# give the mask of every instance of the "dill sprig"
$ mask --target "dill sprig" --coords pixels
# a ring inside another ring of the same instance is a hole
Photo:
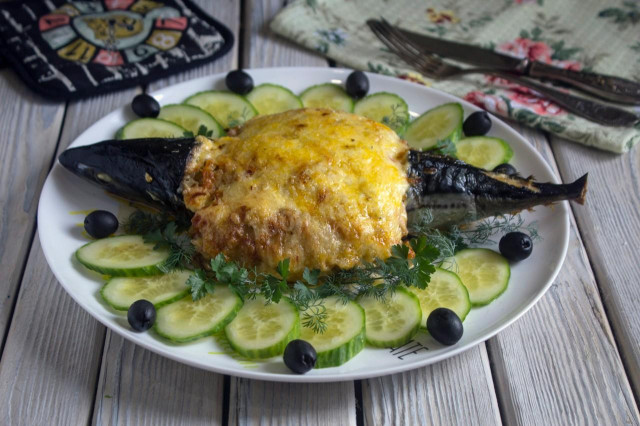
[[[195,253],[195,248],[192,244],[190,238],[186,235],[182,233],[177,233],[177,226],[176,222],[169,222],[163,229],[157,228],[143,236],[145,242],[155,244],[154,249],[168,248],[170,252],[169,256],[159,268],[163,272],[168,272],[179,267],[187,268],[191,267],[193,256]]]
[[[519,214],[515,215],[504,215],[487,218],[481,221],[469,228],[456,228],[456,235],[463,239],[469,245],[496,244],[496,242],[490,238],[497,234],[504,234],[517,231],[526,232],[534,242],[541,239],[537,229],[537,221],[526,224],[524,218]]]
[[[404,110],[403,106],[399,104],[395,104],[391,106],[391,115],[385,116],[382,118],[381,122],[397,132],[399,132],[404,129],[405,126],[409,119],[408,114]]]

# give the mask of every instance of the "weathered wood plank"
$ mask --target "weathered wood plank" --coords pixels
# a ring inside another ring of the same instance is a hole
[[[292,426],[305,425],[356,425],[356,415],[355,411],[356,403],[353,382],[347,382],[316,384],[299,384],[261,381],[237,378],[232,378],[230,392],[229,425],[288,425]]]
[[[90,421],[105,332],[103,327],[80,308],[65,292],[52,275],[40,247],[38,240],[30,254],[0,366],[0,388],[3,395],[11,393],[12,397],[0,402],[0,419],[6,411],[17,423],[32,424],[52,423],[69,424],[86,423]],[[83,131],[97,120],[133,97],[136,90],[132,89],[71,103],[68,107],[56,156],[64,149]],[[52,151],[49,159],[42,172],[47,174],[52,158]],[[34,196],[39,198],[39,190]],[[57,416],[62,407],[64,411]]]
[[[638,236],[640,232],[640,151],[637,146],[631,153],[621,156],[592,149],[554,137],[551,143],[563,179],[568,181],[589,171],[589,190],[586,206],[577,206],[573,209],[598,285],[617,344],[636,395],[640,395],[640,311],[637,306],[640,299],[640,268],[638,264]]]
[[[4,134],[0,140],[0,230],[0,309],[0,346],[6,334],[11,312],[16,300],[18,285],[29,250],[34,229],[38,198],[56,147],[65,107],[64,103],[47,101],[29,91],[13,72],[7,69],[0,72],[0,98],[3,104],[0,125]]]
[[[213,374],[172,361],[142,348],[109,331],[104,342],[105,351],[103,356],[99,382],[96,398],[93,423],[97,425],[107,424],[112,425],[200,425],[221,424],[223,396],[223,379],[221,375]]]
[[[444,425],[495,425],[501,422],[485,346],[482,344],[458,356],[433,365],[406,372],[363,381],[362,389],[364,424],[369,425],[394,425],[398,424],[409,425],[425,424]]]
[[[522,318],[487,343],[504,422],[510,424],[639,424],[638,411],[618,353],[584,248],[572,218],[572,224],[569,251],[562,270],[547,294]],[[554,168],[553,154],[543,134],[521,129]],[[576,205],[575,211],[585,208]],[[591,187],[588,198],[594,193]]]
[[[70,298],[53,276],[48,267],[37,237],[32,247],[0,365],[0,423],[8,425],[25,425],[54,424],[64,425],[89,424],[105,329]]]
[[[104,348],[104,352],[96,396],[93,422],[98,425],[103,424],[221,424],[223,412],[223,376],[190,367],[157,355],[134,344],[107,330]],[[231,69],[237,66],[238,51],[236,43],[230,53],[213,62],[186,72],[149,84],[149,92],[183,81]],[[206,11],[229,27],[236,35],[239,31],[240,17],[240,4],[234,1],[214,2],[200,0],[196,2]]]

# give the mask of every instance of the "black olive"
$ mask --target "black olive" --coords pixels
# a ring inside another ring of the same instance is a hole
[[[127,314],[128,322],[135,331],[145,331],[152,327],[156,318],[156,311],[154,305],[146,300],[142,299],[133,303],[129,308]]]
[[[528,258],[531,254],[533,246],[532,240],[527,234],[520,232],[510,232],[502,237],[499,243],[499,250],[504,257],[511,261],[519,261]]]
[[[469,115],[463,124],[463,131],[466,136],[481,136],[487,134],[491,128],[492,124],[491,119],[489,115],[486,111],[478,111]]]
[[[368,78],[364,72],[360,71],[353,71],[348,77],[346,81],[346,91],[349,95],[355,99],[359,99],[363,97],[368,93],[369,89],[369,82]]]
[[[286,366],[295,373],[299,374],[303,374],[309,371],[316,365],[317,355],[316,351],[312,345],[304,340],[297,339],[289,342],[284,350],[283,359]]]
[[[513,165],[506,163],[504,163],[497,166],[493,169],[493,172],[503,174],[510,176],[513,176],[519,174]]]
[[[154,118],[158,116],[160,112],[160,105],[156,99],[151,96],[147,94],[140,94],[135,96],[132,102],[131,106],[134,113],[140,117],[145,118]]]
[[[235,70],[230,72],[226,75],[225,82],[228,89],[233,92],[242,95],[249,93],[253,89],[254,85],[252,77],[247,73],[241,70]]]
[[[447,308],[442,307],[434,310],[429,314],[427,321],[427,330],[435,340],[444,345],[453,345],[459,341],[463,334],[463,327],[462,322],[455,312]]]
[[[104,238],[112,234],[117,230],[119,225],[118,220],[115,215],[108,211],[102,210],[95,210],[85,217],[84,223],[84,227],[87,233],[94,238]]]

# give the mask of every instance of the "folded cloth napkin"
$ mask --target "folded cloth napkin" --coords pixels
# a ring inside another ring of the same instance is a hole
[[[213,60],[229,51],[233,43],[233,35],[227,28],[203,12],[189,0],[113,0],[91,1],[37,0],[0,2],[0,62],[6,61],[31,88],[47,97],[57,99],[69,99],[85,97],[147,83]]]
[[[385,48],[365,24],[366,19],[383,17],[395,25],[424,34],[471,44],[569,69],[590,71],[638,80],[640,76],[640,2],[616,0],[607,5],[598,0],[435,0],[428,2],[417,0],[298,0],[283,9],[271,23],[271,28],[277,33],[350,67],[395,76],[431,86],[458,96],[498,115],[516,120],[525,125],[544,130],[583,144],[618,153],[627,152],[640,138],[640,125],[630,128],[616,128],[599,125],[571,114],[554,104],[536,96],[528,89],[494,77],[479,75],[440,81],[433,81],[416,72]],[[640,108],[629,108],[639,114]]]

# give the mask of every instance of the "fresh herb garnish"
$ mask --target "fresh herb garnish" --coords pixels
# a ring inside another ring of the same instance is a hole
[[[262,295],[268,303],[278,303],[283,296],[288,296],[302,314],[302,324],[321,334],[326,328],[326,311],[321,299],[335,295],[346,303],[362,295],[370,295],[382,300],[389,296],[401,285],[425,288],[435,269],[431,263],[438,257],[438,250],[426,243],[426,238],[422,237],[409,242],[415,256],[411,260],[409,247],[405,245],[397,245],[393,247],[391,257],[385,260],[378,259],[374,262],[348,270],[341,270],[324,276],[320,276],[320,271],[305,269],[302,278],[290,286],[287,280],[289,276],[289,258],[279,262],[275,274],[250,271],[233,261],[227,261],[221,253],[210,261],[211,271],[196,269],[187,282],[194,301],[214,292],[215,283],[226,285],[244,299]]]
[[[177,233],[177,226],[176,222],[169,222],[162,230],[158,228],[150,232],[146,233],[143,237],[145,242],[155,244],[154,249],[167,248],[170,250],[170,254],[166,261],[158,268],[163,272],[167,272],[178,267],[182,267],[186,268],[191,265],[193,256],[195,253],[195,248],[192,244],[188,235],[181,233]]]
[[[409,118],[400,104],[395,104],[391,106],[392,112],[390,116],[384,116],[381,121],[382,123],[395,130],[399,132],[403,129],[405,125]]]
[[[541,239],[537,229],[537,223],[535,221],[525,225],[525,219],[519,214],[514,215],[506,215],[491,217],[483,220],[479,222],[472,227],[468,228],[457,228],[457,233],[468,245],[497,244],[491,237],[498,233],[505,234],[516,231],[526,232],[534,242]]]
[[[445,156],[456,157],[457,151],[455,143],[450,140],[452,139],[446,139],[446,140],[438,142],[435,147],[430,150],[431,153]]]
[[[193,131],[188,131],[184,132],[183,136],[186,138],[198,136],[204,136],[209,138],[213,136],[213,130],[209,130],[205,125],[200,125],[196,134],[194,135]]]
[[[135,210],[123,224],[123,228],[127,234],[143,235],[159,229],[163,229],[171,222],[175,222],[177,227],[176,232],[182,232],[188,229],[191,223],[189,214],[186,212],[177,213],[175,216],[171,216],[165,213],[156,213],[146,212],[139,210]]]
[[[273,274],[250,270],[236,262],[227,260],[223,254],[219,254],[209,262],[210,269],[195,268],[187,283],[194,301],[214,292],[216,285],[226,285],[244,299],[252,299],[260,295],[269,303],[277,303],[286,295],[301,312],[303,325],[318,333],[326,331],[326,309],[322,302],[325,297],[334,296],[346,303],[360,296],[371,296],[383,301],[394,293],[399,286],[415,287],[423,289],[429,284],[431,274],[435,271],[434,263],[447,261],[458,251],[470,245],[491,242],[490,237],[499,231],[505,233],[525,228],[533,239],[539,239],[535,222],[524,226],[524,219],[519,215],[490,218],[469,229],[454,227],[445,232],[428,226],[432,219],[432,213],[425,208],[411,233],[418,236],[409,240],[407,244],[400,244],[392,247],[390,257],[384,260],[378,259],[348,270],[338,270],[323,276],[319,270],[305,269],[301,278],[292,284],[288,283],[290,262],[288,258],[279,262]],[[175,220],[163,214],[136,212],[130,216],[125,228],[126,232],[143,234],[146,242],[154,243],[156,248],[167,247],[172,252],[162,268],[165,272],[177,267],[193,268],[195,249],[187,235],[180,232],[188,227],[188,222]]]

